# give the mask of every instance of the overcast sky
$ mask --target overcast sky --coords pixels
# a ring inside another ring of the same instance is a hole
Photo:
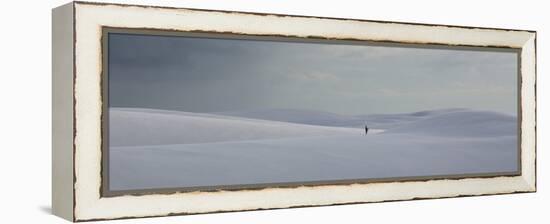
[[[396,113],[445,108],[465,108],[489,110],[515,114],[517,105],[516,98],[517,54],[510,52],[496,52],[353,45],[300,43],[156,36],[121,34],[110,34],[109,45],[109,102],[111,107],[139,107],[201,112],[242,111],[266,109],[308,109],[353,115],[379,113]]]

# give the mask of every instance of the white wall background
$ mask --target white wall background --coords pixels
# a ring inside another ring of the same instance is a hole
[[[289,0],[269,1],[249,1],[243,0],[221,1],[209,0],[177,1],[111,0],[121,3],[151,4],[169,6],[318,16],[339,17],[378,20],[523,29],[538,31],[538,148],[538,193],[523,194],[367,204],[310,208],[231,213],[110,221],[110,223],[316,223],[391,223],[395,222],[456,223],[537,223],[550,220],[547,208],[550,204],[550,174],[544,171],[550,170],[550,156],[547,150],[550,143],[545,137],[549,132],[549,104],[545,104],[550,93],[550,82],[547,77],[550,48],[550,16],[545,1],[526,0],[516,1],[486,1],[472,0],[450,1],[402,0],[350,1],[346,0],[324,1]],[[50,203],[51,177],[51,84],[50,80],[51,72],[51,8],[68,2],[63,0],[5,1],[0,7],[0,94],[2,105],[0,111],[0,175],[0,223],[64,223],[65,221],[52,215]]]

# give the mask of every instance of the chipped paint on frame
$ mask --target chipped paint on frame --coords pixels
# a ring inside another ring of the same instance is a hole
[[[286,208],[391,201],[529,192],[536,192],[535,159],[535,33],[531,31],[387,22],[345,19],[279,15],[203,10],[197,10],[161,7],[75,2],[75,36],[74,117],[75,121],[74,152],[74,213],[75,221],[144,217]],[[101,151],[102,131],[101,71],[102,67],[101,38],[103,27],[131,28],[240,34],[262,36],[279,36],[315,39],[361,41],[371,41],[400,44],[424,44],[472,47],[492,47],[521,49],[521,157],[521,175],[509,176],[427,180],[413,180],[384,183],[308,186],[296,186],[292,188],[266,188],[260,189],[183,192],[165,194],[127,195],[112,197],[101,197],[101,183],[102,155]]]

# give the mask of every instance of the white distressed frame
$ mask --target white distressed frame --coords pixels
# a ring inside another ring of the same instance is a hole
[[[527,31],[455,27],[322,18],[269,15],[167,8],[85,3],[75,2],[74,7],[75,58],[74,89],[74,135],[74,196],[73,221],[134,217],[163,216],[173,214],[187,214],[291,207],[402,200],[421,198],[435,198],[536,191],[536,172],[535,168],[536,140],[535,81],[536,77],[535,44],[536,32]],[[470,178],[458,179],[341,185],[287,188],[271,188],[258,190],[159,194],[136,196],[100,197],[101,177],[101,79],[102,75],[101,38],[103,26],[111,27],[164,29],[168,30],[224,32],[259,35],[281,35],[299,37],[312,36],[339,39],[349,39],[454,45],[483,46],[501,46],[521,49],[521,176],[485,178]]]

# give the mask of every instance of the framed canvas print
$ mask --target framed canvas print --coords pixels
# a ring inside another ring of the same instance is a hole
[[[536,191],[536,95],[535,31],[453,26],[188,9],[147,6],[74,2],[53,9],[53,213],[71,221],[81,221],[269,209],[530,192]]]

